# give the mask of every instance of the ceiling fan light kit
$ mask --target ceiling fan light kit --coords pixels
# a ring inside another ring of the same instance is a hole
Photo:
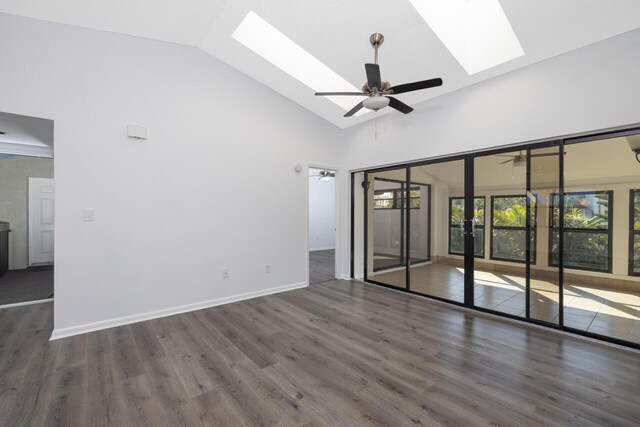
[[[437,78],[421,81],[393,86],[387,81],[381,79],[380,68],[378,64],[378,50],[384,41],[384,36],[379,33],[373,33],[369,39],[370,43],[374,49],[374,63],[366,63],[365,68],[367,79],[366,83],[362,86],[362,92],[316,92],[315,96],[365,96],[366,98],[355,106],[343,116],[350,117],[363,108],[376,111],[389,106],[407,115],[414,109],[395,98],[388,95],[405,93],[440,86],[444,83],[441,78]]]
[[[364,107],[370,110],[376,111],[381,109],[389,105],[390,99],[384,96],[376,96],[370,97],[362,101]]]

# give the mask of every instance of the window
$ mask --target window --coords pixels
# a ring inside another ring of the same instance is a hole
[[[630,242],[629,265],[629,275],[633,275],[640,276],[640,190],[630,190]]]
[[[611,242],[613,191],[591,191],[589,192],[567,192],[564,196],[564,266],[568,268],[607,272],[611,272]],[[559,194],[552,194],[552,223],[550,245],[550,252],[551,256],[550,265],[558,266],[559,224]]]
[[[517,262],[526,262],[526,217],[527,200],[525,195],[516,195],[514,196],[492,196],[492,216],[491,253],[490,255],[491,259]],[[535,264],[535,248],[536,234],[534,230],[530,233],[531,241],[531,262]],[[532,218],[531,225],[535,228],[535,200],[533,200],[531,206]]]
[[[449,254],[464,255],[464,235],[463,231],[464,209],[464,197],[451,197],[449,201]],[[485,198],[483,197],[476,197],[474,200],[474,217],[475,227],[474,250],[474,256],[484,258]]]
[[[397,189],[392,189],[378,190],[374,191],[374,209],[401,209],[402,205],[402,201],[405,195],[405,191],[399,188]],[[421,203],[421,192],[419,187],[411,187],[409,194],[410,198],[410,205],[411,209],[420,209]]]

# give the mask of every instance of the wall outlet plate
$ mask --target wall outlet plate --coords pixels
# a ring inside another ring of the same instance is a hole
[[[147,138],[147,128],[145,127],[133,125],[128,125],[127,128],[127,136],[130,138],[144,140],[148,139]]]
[[[93,222],[95,218],[95,216],[94,209],[90,208],[84,208],[83,211],[83,221],[86,222]]]

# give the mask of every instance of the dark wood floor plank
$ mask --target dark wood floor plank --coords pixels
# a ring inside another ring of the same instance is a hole
[[[114,360],[114,356],[109,340],[109,329],[87,334],[87,356],[86,363],[88,375],[86,383],[87,395],[87,410],[86,415],[87,425],[98,426],[118,425],[125,422],[127,415],[118,402],[118,390],[119,384],[117,370]],[[67,340],[59,340],[63,342]]]
[[[68,368],[64,368],[54,373],[53,380],[53,385],[49,394],[50,398],[47,414],[47,425],[66,426],[75,424],[80,420],[85,420],[88,407],[86,403],[87,390],[85,386],[87,372],[85,364]]]

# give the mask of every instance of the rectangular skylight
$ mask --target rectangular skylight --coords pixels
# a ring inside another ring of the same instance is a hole
[[[493,67],[524,55],[524,51],[501,5],[499,0],[410,0],[414,7],[457,60],[470,75]]]
[[[251,10],[232,34],[233,38],[274,65],[315,91],[332,91],[357,92],[361,91],[313,56]],[[342,97],[325,97],[345,110],[349,110],[362,100],[362,97],[340,96]],[[362,110],[358,113],[363,113],[368,110]]]

